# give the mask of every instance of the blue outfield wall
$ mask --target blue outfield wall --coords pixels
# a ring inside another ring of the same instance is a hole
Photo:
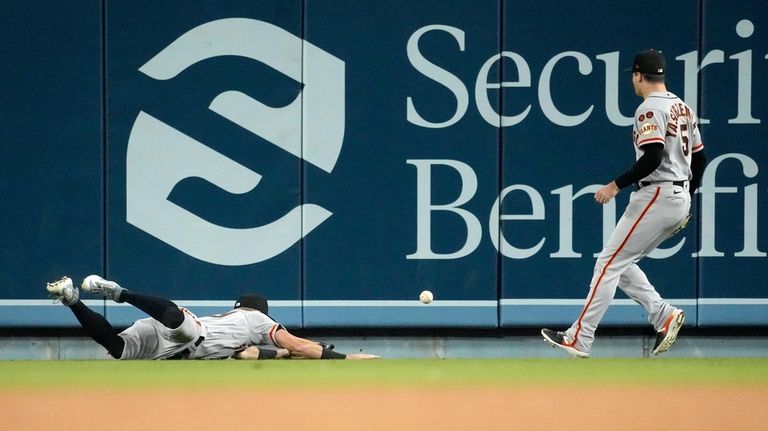
[[[2,37],[15,43],[2,45],[0,132],[3,218],[0,227],[0,326],[77,326],[70,312],[46,299],[44,283],[67,273],[78,282],[89,273],[101,274],[129,288],[166,296],[202,315],[226,311],[242,291],[268,295],[273,317],[290,327],[509,327],[571,324],[582,309],[596,255],[630,197],[626,190],[611,205],[596,205],[591,194],[632,164],[631,121],[638,103],[625,69],[636,51],[652,46],[664,50],[668,63],[668,87],[699,112],[709,165],[694,206],[695,219],[687,230],[665,243],[640,264],[661,295],[688,313],[687,323],[703,326],[768,325],[766,217],[768,144],[766,133],[768,84],[768,10],[750,1],[694,0],[646,3],[647,10],[665,10],[653,19],[637,20],[636,3],[618,0],[586,13],[578,4],[531,1],[216,1],[199,4],[182,1],[84,1],[57,7],[46,2],[10,0],[0,18]],[[647,325],[644,311],[619,291],[603,322],[607,325]],[[143,315],[132,307],[91,298],[86,302],[121,327]],[[437,300],[425,306],[416,299],[422,290],[431,290]]]
[[[105,211],[103,187],[105,146],[103,131],[104,93],[102,59],[104,52],[101,35],[102,4],[100,0],[54,3],[39,0],[4,2],[0,16],[0,35],[4,41],[0,46],[2,69],[0,73],[0,176],[0,206],[0,326],[76,324],[69,311],[60,306],[50,307],[44,290],[45,282],[68,274],[81,278],[93,271],[103,271],[105,243],[104,233]]]

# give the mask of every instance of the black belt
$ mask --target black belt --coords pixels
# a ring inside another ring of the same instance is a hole
[[[168,358],[166,358],[170,360],[179,359],[186,359],[188,358],[191,351],[189,347],[179,352]],[[194,346],[197,347],[205,340],[204,336],[201,336],[195,341]]]
[[[670,183],[670,181],[642,181],[637,183],[637,188],[639,189],[649,185],[656,184],[666,183]],[[679,180],[677,181],[671,181],[672,184],[676,186],[684,187],[686,182],[685,180]]]

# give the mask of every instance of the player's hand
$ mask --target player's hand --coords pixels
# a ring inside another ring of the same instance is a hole
[[[595,193],[594,197],[597,202],[601,204],[606,204],[612,200],[618,193],[619,189],[615,182],[612,181],[611,183],[607,184],[602,187]]]
[[[359,353],[355,353],[353,354],[347,354],[346,357],[347,360],[353,360],[372,359],[379,359],[380,357],[381,356],[370,354]]]

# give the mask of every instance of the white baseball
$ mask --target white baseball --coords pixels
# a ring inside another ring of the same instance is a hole
[[[433,300],[433,295],[431,291],[425,290],[426,291],[422,291],[419,297],[420,301],[425,304],[430,304]]]

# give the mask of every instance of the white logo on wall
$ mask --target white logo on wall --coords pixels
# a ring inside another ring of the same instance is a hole
[[[344,133],[345,64],[340,59],[278,27],[262,21],[243,18],[232,18],[208,22],[185,33],[141,67],[139,71],[156,80],[170,80],[197,62],[221,56],[241,56],[261,62],[303,84],[303,89],[292,103],[282,108],[271,108],[238,91],[226,91],[216,96],[209,105],[210,110],[292,154],[329,173],[333,170],[341,150]],[[267,260],[285,251],[331,216],[331,212],[316,204],[299,205],[273,222],[252,228],[230,228],[214,224],[169,201],[168,197],[174,186],[185,178],[200,177],[232,194],[245,194],[258,185],[261,175],[223,155],[142,110],[134,122],[128,142],[126,176],[127,222],[187,254],[204,261],[222,265],[246,265]]]

